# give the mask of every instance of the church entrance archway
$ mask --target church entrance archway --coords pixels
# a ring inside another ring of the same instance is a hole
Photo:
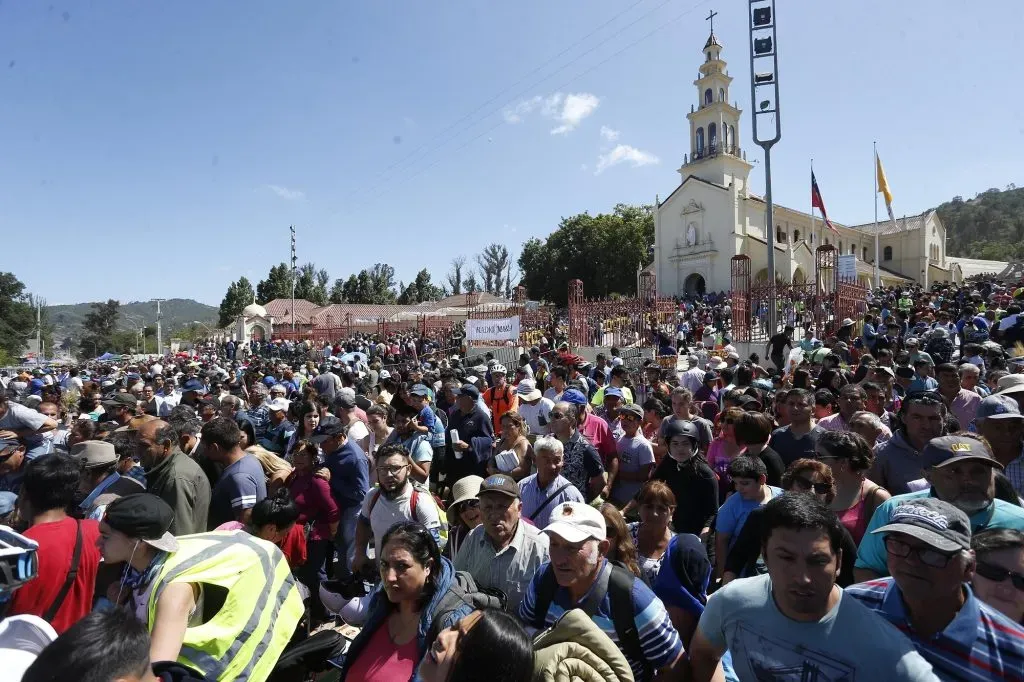
[[[259,325],[253,325],[251,332],[251,339],[257,341],[261,342],[265,340],[266,333],[264,328]]]
[[[687,295],[694,295],[703,296],[706,292],[706,282],[704,277],[697,273],[693,273],[686,278],[684,282],[684,290]]]
[[[793,275],[792,283],[795,285],[802,285],[806,284],[807,279],[806,274],[802,268],[798,267],[795,271]]]

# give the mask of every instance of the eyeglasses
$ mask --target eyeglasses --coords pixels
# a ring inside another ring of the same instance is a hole
[[[914,547],[890,535],[885,537],[884,543],[888,553],[900,558],[907,558],[914,553],[922,564],[935,568],[945,568],[955,555],[941,552],[927,547]]]
[[[638,422],[642,420],[642,418],[635,415],[627,413],[628,414],[621,414],[621,419],[625,421],[634,421]]]
[[[550,414],[550,418],[554,420],[558,420],[564,418],[565,418],[566,415],[562,413],[555,412],[551,412]]]
[[[389,466],[379,466],[375,468],[379,475],[388,474],[394,476],[398,474],[403,470],[409,466],[407,463],[403,465]]]
[[[461,510],[464,511],[470,509],[479,508],[480,504],[479,499],[472,499],[466,500],[461,503]]]
[[[1007,570],[995,565],[978,561],[975,570],[977,574],[989,580],[1000,582],[1010,579],[1014,588],[1020,591],[1024,591],[1024,574]]]

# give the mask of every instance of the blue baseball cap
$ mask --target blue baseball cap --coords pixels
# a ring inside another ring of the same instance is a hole
[[[15,493],[8,491],[0,492],[0,516],[5,516],[13,512],[16,506],[18,497]]]
[[[1008,395],[991,395],[984,398],[979,404],[976,410],[975,417],[976,420],[990,419],[1024,419],[1024,415],[1021,414],[1017,401]]]
[[[411,395],[420,396],[425,396],[429,397],[430,392],[427,386],[422,384],[416,384],[409,391]]]
[[[586,396],[581,391],[574,389],[567,389],[562,395],[561,400],[567,403],[575,405],[586,405],[588,401]]]
[[[607,387],[604,392],[604,397],[606,398],[610,396],[613,397],[617,397],[621,399],[624,397],[622,392],[620,388],[614,387]]]
[[[184,383],[181,389],[184,392],[194,392],[205,393],[206,388],[202,381],[195,379],[190,379]]]

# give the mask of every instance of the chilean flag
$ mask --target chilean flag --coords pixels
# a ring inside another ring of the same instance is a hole
[[[820,212],[824,222],[830,230],[837,234],[838,232],[829,219],[825,207],[822,197],[815,178],[813,170],[811,176],[812,188],[812,193],[811,202],[812,208],[817,208]]]

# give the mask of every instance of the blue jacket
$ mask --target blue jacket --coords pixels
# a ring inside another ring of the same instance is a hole
[[[433,612],[454,581],[455,570],[452,563],[446,557],[441,557],[441,568],[436,591],[421,613],[420,622],[417,634],[418,652],[417,668],[409,682],[420,682],[418,671],[419,662],[432,644],[434,636],[428,637],[452,626],[474,610],[471,604],[464,604],[443,618],[435,630],[431,632]],[[366,623],[353,641],[345,655],[344,665],[340,680],[345,680],[352,661],[356,659],[379,626],[387,627],[386,618],[393,610],[381,585],[378,585],[371,598]]]

